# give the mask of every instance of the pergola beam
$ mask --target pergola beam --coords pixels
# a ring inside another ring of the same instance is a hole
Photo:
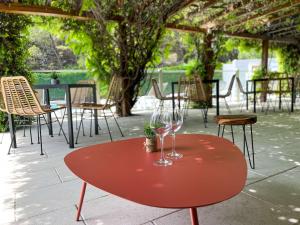
[[[208,27],[209,24],[214,23],[215,23],[215,21],[226,16],[230,13],[234,12],[234,11],[239,9],[242,4],[240,3],[242,2],[239,2],[231,6],[232,7],[231,9],[223,10],[218,13],[217,13],[214,15],[205,19],[205,20],[200,22],[202,23],[201,27]]]
[[[8,4],[0,3],[0,12],[27,15],[50,16],[69,19],[84,20],[88,20],[95,19],[91,16],[81,16],[66,12],[60,9],[52,7],[40,6],[29,6],[23,5],[16,3],[12,3]],[[228,36],[242,38],[251,39],[272,40],[270,41],[282,42],[286,43],[299,44],[299,40],[292,38],[282,38],[274,37],[266,35],[259,35],[242,32],[237,33],[231,32],[224,32],[223,34]],[[172,23],[167,23],[166,28],[174,30],[178,30],[187,32],[206,33],[207,29],[202,28]],[[208,4],[214,5],[217,1],[213,0],[205,3],[208,8]],[[119,21],[120,18],[116,18],[118,17],[109,20],[115,21]],[[292,1],[298,3],[296,4],[300,4],[300,0]],[[223,32],[219,31],[216,32]]]
[[[282,5],[276,6],[278,7],[271,8],[267,10],[257,14],[250,17],[244,18],[246,19],[236,21],[236,23],[232,24],[226,26],[226,23],[225,26],[225,27],[231,29],[234,27],[240,26],[247,22],[248,21],[258,19],[262,17],[276,13],[288,8],[296,6],[300,4],[300,0],[292,0]]]
[[[298,25],[299,24],[296,24],[289,26],[281,28],[282,29],[277,29],[273,31],[268,32],[268,35],[273,35],[271,34],[279,33],[283,31],[290,30],[297,27]]]
[[[32,6],[24,5],[16,3],[10,3],[8,4],[4,3],[0,3],[0,12],[5,13],[15,14],[26,15],[46,16],[50,16],[64,18],[68,19],[85,20],[89,20],[92,18],[91,17],[75,15],[71,13],[69,13],[57,8],[45,6]]]
[[[206,33],[207,31],[208,30],[198,27],[194,27],[183,25],[171,23],[167,23],[166,26],[166,28],[173,30],[177,30],[186,32],[199,33]]]

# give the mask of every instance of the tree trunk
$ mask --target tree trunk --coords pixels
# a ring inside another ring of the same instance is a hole
[[[207,32],[204,36],[203,48],[202,57],[201,57],[205,70],[205,74],[204,79],[209,80],[213,79],[215,67],[215,55],[212,47],[213,41],[213,34],[207,34]],[[208,97],[209,95],[209,105],[212,106],[212,85],[206,85],[206,93]]]

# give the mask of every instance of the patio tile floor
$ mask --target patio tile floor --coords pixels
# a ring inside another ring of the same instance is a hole
[[[88,185],[82,213],[82,221],[76,223],[75,219],[76,209],[82,182],[66,167],[63,161],[64,156],[74,149],[69,149],[62,136],[57,136],[58,129],[54,126],[54,138],[47,136],[47,129],[43,127],[44,156],[39,156],[39,146],[36,142],[36,132],[33,132],[35,144],[29,145],[29,137],[23,137],[23,130],[18,130],[18,148],[12,151],[12,155],[6,155],[9,144],[9,133],[5,134],[4,142],[0,146],[0,224],[7,225],[45,225],[51,224],[66,225],[79,224],[94,225],[190,225],[189,210],[162,209],[145,206],[124,200]],[[249,169],[247,183],[242,193],[228,201],[204,208],[198,208],[200,225],[271,225],[300,224],[300,155],[299,151],[300,141],[300,113],[296,112],[290,115],[286,112],[272,112],[267,115],[258,113],[258,122],[254,126],[254,138],[256,153],[256,170]],[[209,116],[208,128],[204,128],[203,122],[199,110],[190,110],[187,118],[180,132],[185,133],[217,134],[217,127],[213,122],[213,110]],[[143,123],[149,121],[150,112],[136,112],[135,116],[118,119],[126,138],[143,136]],[[109,137],[103,120],[99,123],[102,129],[98,136],[89,137],[89,121],[85,120],[86,136],[80,135],[79,143],[76,147],[85,146],[109,141]],[[235,132],[236,145],[241,146],[242,136],[238,127]],[[123,139],[112,121],[113,139]],[[226,132],[226,138],[230,138],[230,134]]]

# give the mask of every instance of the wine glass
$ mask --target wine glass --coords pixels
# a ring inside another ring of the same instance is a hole
[[[159,160],[154,162],[155,165],[160,166],[168,166],[173,164],[172,160],[168,159],[165,158],[163,146],[164,144],[164,137],[168,135],[168,134],[171,130],[172,126],[172,120],[171,113],[163,109],[159,108],[158,110],[153,113],[151,117],[150,124],[151,130],[152,128],[158,137],[159,135],[161,146],[161,156]]]
[[[182,157],[184,156],[181,154],[176,152],[175,147],[176,132],[182,127],[183,121],[183,115],[182,111],[178,108],[174,110],[174,113],[172,119],[172,126],[171,130],[172,142],[172,151],[166,155],[170,158],[175,159],[183,158]]]

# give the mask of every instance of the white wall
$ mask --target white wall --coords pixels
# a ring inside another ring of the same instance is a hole
[[[227,90],[230,80],[233,74],[237,71],[239,71],[239,75],[238,75],[244,88],[245,91],[246,89],[246,81],[250,79],[253,73],[253,70],[261,65],[261,59],[245,59],[241,60],[233,60],[232,63],[227,64],[223,64],[222,73],[223,81],[221,82],[220,89],[222,93],[222,90]],[[268,70],[271,71],[278,71],[278,64],[276,60],[276,58],[269,58],[268,63]],[[235,81],[234,86],[232,92],[232,100],[235,101],[240,99],[239,91],[236,83]]]

